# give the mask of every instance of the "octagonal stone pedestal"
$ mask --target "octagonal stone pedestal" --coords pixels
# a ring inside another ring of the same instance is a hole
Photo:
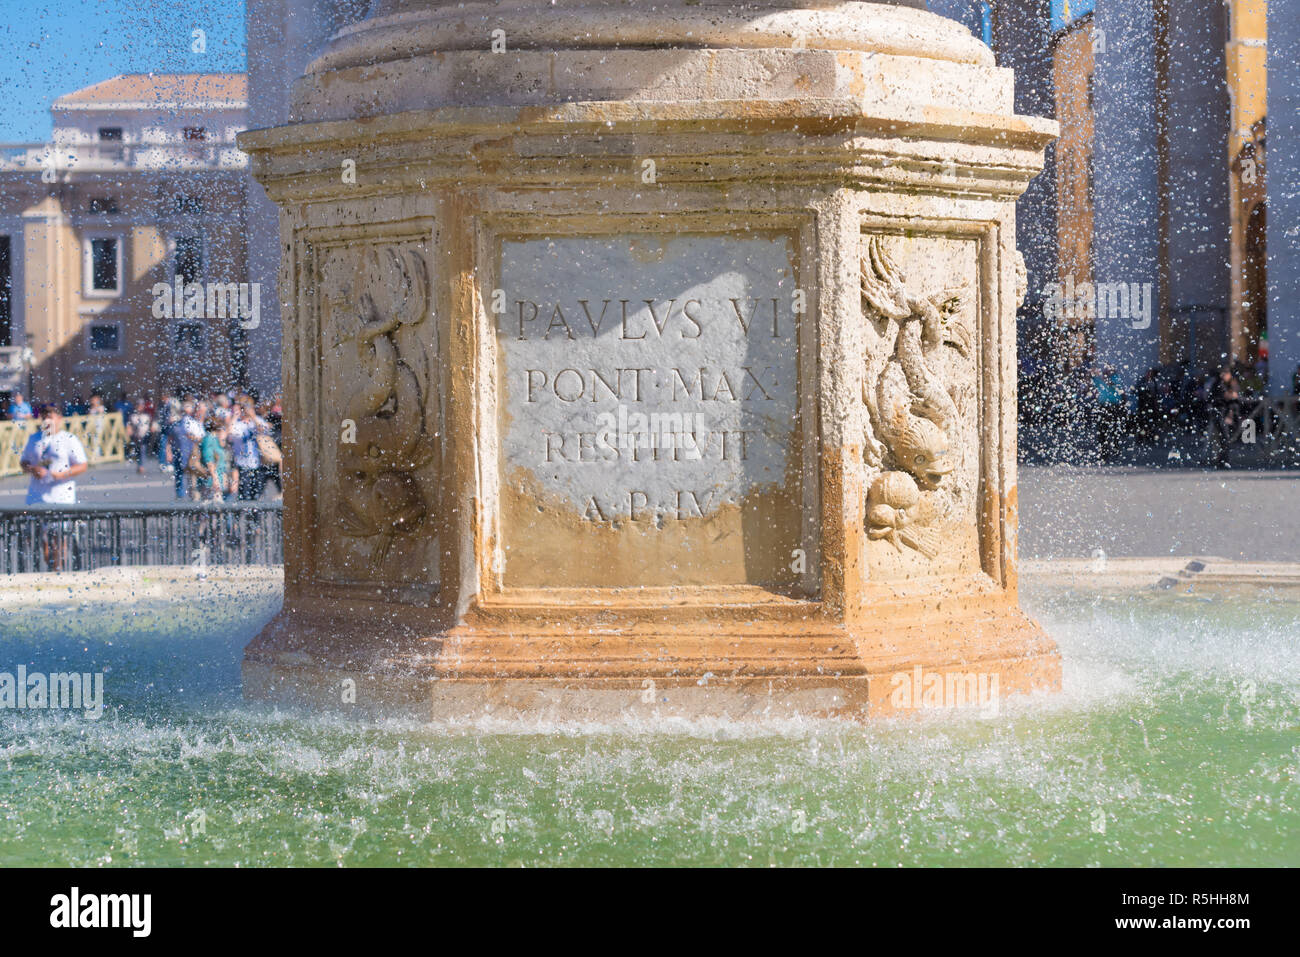
[[[286,463],[286,595],[283,611],[247,649],[242,673],[248,697],[385,713],[464,716],[513,710],[579,717],[629,711],[702,714],[883,714],[912,708],[989,704],[999,696],[1060,685],[1056,646],[1017,606],[1015,316],[1025,277],[1014,243],[1014,201],[1038,170],[1055,124],[1012,114],[1012,78],[963,27],[920,10],[878,3],[658,3],[651,12],[620,2],[446,4],[393,0],[338,36],[299,82],[291,124],[241,136],[256,175],[282,210]]]

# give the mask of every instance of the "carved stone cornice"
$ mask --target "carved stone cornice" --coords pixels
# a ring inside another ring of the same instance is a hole
[[[932,107],[908,107],[867,112],[855,100],[803,100],[709,103],[706,107],[664,103],[573,103],[551,108],[455,108],[395,114],[364,121],[332,121],[240,134],[240,147],[253,155],[252,172],[276,201],[355,197],[416,187],[507,184],[540,187],[625,183],[642,157],[655,157],[662,182],[693,186],[734,182],[814,182],[965,194],[1005,200],[1018,197],[1041,168],[1044,147],[1057,135],[1055,121]],[[338,173],[342,160],[350,158],[358,165],[357,183],[344,186]]]

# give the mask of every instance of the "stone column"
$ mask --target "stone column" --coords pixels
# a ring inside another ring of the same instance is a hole
[[[877,3],[663,2],[652,13],[615,1],[451,3],[380,0],[369,19],[340,31],[295,87],[290,125],[243,135],[256,175],[282,211],[286,317],[286,597],[284,610],[247,650],[243,672],[249,696],[432,714],[494,710],[878,713],[1059,684],[1056,646],[1018,608],[1016,585],[1015,315],[1025,284],[1015,244],[1014,202],[1039,168],[1055,124],[1013,114],[1011,76],[965,28],[922,10]]]
[[[1166,104],[1169,227],[1168,232],[1169,300],[1173,334],[1185,337],[1169,344],[1168,354],[1187,355],[1187,323],[1196,323],[1198,355],[1189,357],[1218,364],[1229,360],[1219,356],[1224,351],[1232,358],[1246,358],[1243,339],[1233,357],[1231,296],[1229,208],[1233,194],[1230,179],[1230,108],[1226,78],[1226,18],[1220,0],[1197,0],[1168,4],[1169,77]],[[1158,316],[1149,333],[1157,333]]]
[[[1271,0],[1268,9],[1268,88],[1267,175],[1267,272],[1268,290],[1267,319],[1270,353],[1270,391],[1275,395],[1287,395],[1291,392],[1292,377],[1300,363],[1300,241],[1295,224],[1300,221],[1300,0]]]
[[[1152,0],[1098,0],[1093,18],[1104,34],[1096,39],[1096,93],[1094,143],[1095,196],[1093,228],[1094,283],[1150,286],[1157,310],[1149,327],[1137,330],[1128,314],[1095,317],[1097,364],[1114,366],[1126,388],[1156,363],[1177,358],[1174,352],[1162,357],[1161,342],[1186,341],[1186,325],[1169,330],[1167,291],[1161,280],[1160,153],[1157,86],[1156,19]]]
[[[247,71],[249,80],[249,123],[253,128],[280,125],[289,119],[289,87],[339,27],[363,19],[367,0],[246,0]],[[263,394],[269,394],[281,380],[279,347],[282,337],[279,300],[273,294],[280,261],[278,211],[255,182],[249,186],[246,203],[249,281],[262,284],[260,324],[248,333],[249,375],[253,386]]]
[[[994,5],[994,43],[999,63],[1015,71],[1015,108],[1032,115],[1052,116],[1055,112],[1055,81],[1049,0],[1014,0]],[[1026,262],[1029,283],[1027,302],[1036,321],[1041,321],[1047,285],[1060,282],[1058,247],[1056,177],[1053,150],[1048,149],[1045,170],[1030,185],[1018,204],[1017,237]]]

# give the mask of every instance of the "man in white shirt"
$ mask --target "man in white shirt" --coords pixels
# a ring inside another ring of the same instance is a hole
[[[84,447],[77,437],[63,429],[63,417],[57,405],[48,402],[38,410],[39,430],[30,436],[20,457],[21,470],[31,476],[26,501],[27,505],[76,505],[76,477],[88,469],[88,460]],[[68,557],[68,547],[72,544],[67,521],[47,523],[42,539],[46,570],[60,571]]]
[[[88,460],[84,447],[77,437],[63,429],[63,418],[56,405],[47,403],[41,407],[39,415],[40,429],[29,438],[20,458],[21,470],[31,476],[26,501],[28,505],[42,504],[76,505],[76,477],[88,469]]]
[[[204,433],[200,418],[195,417],[202,414],[202,406],[197,406],[192,399],[187,399],[182,406],[182,416],[172,426],[170,440],[173,455],[172,464],[174,469],[175,491],[177,499],[185,499],[193,485],[193,476],[189,475],[186,470],[194,444],[202,441]]]
[[[238,498],[243,501],[255,501],[261,497],[265,483],[261,467],[261,456],[257,441],[258,434],[270,434],[270,425],[255,414],[252,399],[239,402],[236,408],[236,418],[230,429],[229,434],[233,455],[233,463],[238,475]]]
[[[229,395],[221,392],[213,393],[211,405],[213,413],[217,415],[222,419],[229,422],[236,411],[232,407],[232,401]]]

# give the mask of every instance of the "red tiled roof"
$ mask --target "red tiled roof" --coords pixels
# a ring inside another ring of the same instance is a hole
[[[124,74],[56,98],[54,109],[73,109],[118,103],[147,104],[153,106],[180,106],[197,105],[213,101],[247,103],[247,74],[232,73],[196,73]]]

